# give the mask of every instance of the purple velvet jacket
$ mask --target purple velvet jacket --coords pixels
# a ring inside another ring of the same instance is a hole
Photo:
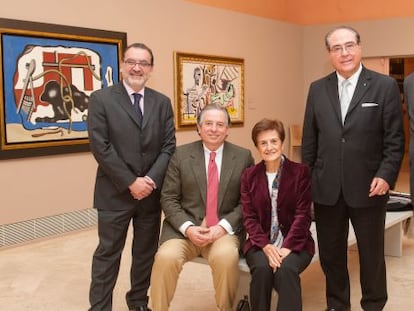
[[[309,230],[311,223],[311,178],[309,168],[305,165],[293,162],[285,158],[279,188],[277,203],[278,218],[282,234],[284,238],[282,247],[290,249],[294,252],[306,251],[312,256],[315,252],[315,245],[310,231]],[[248,234],[248,238],[245,243],[243,250],[245,254],[252,246],[261,249],[270,242],[271,203],[264,161],[253,166],[246,169],[242,175],[241,186],[241,198],[243,218],[243,223]]]

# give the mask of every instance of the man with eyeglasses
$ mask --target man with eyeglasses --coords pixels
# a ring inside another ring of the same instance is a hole
[[[347,264],[347,242],[350,221],[357,237],[360,268],[360,281],[362,296],[360,303],[363,310],[382,310],[387,300],[386,271],[384,256],[384,225],[389,191],[395,184],[404,152],[404,137],[400,93],[396,81],[392,78],[367,69],[361,64],[362,52],[359,33],[353,28],[346,26],[340,26],[327,33],[325,40],[328,56],[336,72],[314,82],[310,85],[305,112],[302,142],[302,160],[312,168],[312,191],[318,240],[320,262],[326,278],[326,288],[327,310],[350,310],[350,288]]]
[[[94,206],[97,210],[99,243],[93,257],[92,266],[92,279],[90,289],[90,311],[112,311],[112,295],[119,271],[121,257],[130,223],[132,222],[133,235],[132,248],[132,261],[130,273],[131,288],[126,295],[126,300],[129,310],[142,311],[150,310],[147,306],[150,277],[154,256],[157,249],[161,218],[160,191],[169,160],[175,150],[176,141],[173,111],[170,100],[167,96],[145,86],[153,70],[154,60],[152,50],[142,43],[134,43],[126,48],[121,65],[122,83],[91,93],[88,116],[88,130],[91,150],[98,164],[94,197]]]

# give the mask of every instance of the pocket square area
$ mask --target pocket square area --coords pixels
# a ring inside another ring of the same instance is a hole
[[[364,107],[375,107],[379,105],[376,103],[362,103],[361,106]]]

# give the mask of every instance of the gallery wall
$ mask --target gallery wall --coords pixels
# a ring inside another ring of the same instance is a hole
[[[311,81],[331,71],[323,44],[324,34],[334,25],[310,26],[301,26],[210,7],[180,0],[161,0],[143,1],[121,0],[114,2],[93,0],[87,1],[58,2],[50,0],[41,0],[34,2],[9,2],[7,6],[2,6],[0,17],[65,25],[127,32],[129,43],[140,41],[152,46],[155,56],[155,69],[149,85],[165,93],[174,101],[173,51],[244,58],[245,62],[245,126],[232,128],[228,140],[248,148],[253,148],[250,138],[250,131],[255,122],[264,117],[280,118],[288,126],[302,121],[307,90]],[[31,219],[91,208],[96,164],[90,153],[78,153],[0,161],[0,224],[9,224]],[[349,24],[361,31],[364,56],[403,55],[414,54],[414,42],[410,35],[410,29],[414,29],[414,18],[406,18],[353,23]],[[179,145],[199,138],[194,131],[178,131],[176,136]],[[286,141],[285,152],[290,147]]]
[[[405,56],[414,55],[414,42],[411,37],[411,29],[414,29],[414,17],[412,18],[390,19],[385,20],[365,21],[355,22],[347,24],[358,30],[361,36],[361,44],[364,57],[382,57]],[[330,72],[332,69],[330,65],[324,43],[324,36],[330,29],[339,24],[330,24],[328,25],[308,26],[304,27],[303,40],[304,51],[303,55],[304,65],[303,71],[304,77],[304,94],[306,94],[310,82]]]
[[[302,38],[303,28],[300,26],[199,5],[179,0],[163,0],[143,1],[121,0],[116,2],[89,0],[86,7],[86,1],[76,0],[57,3],[51,0],[42,0],[34,2],[11,2],[1,8],[0,17],[65,25],[127,32],[129,43],[140,41],[150,45],[155,55],[154,73],[148,85],[174,98],[173,51],[243,58],[245,62],[245,126],[232,128],[228,140],[252,149],[250,131],[254,123],[264,117],[278,117],[287,125],[301,121],[303,108],[303,77]],[[90,153],[78,153],[0,161],[0,224],[9,224],[31,219],[86,209],[92,207],[93,188],[96,166],[95,161]],[[194,130],[176,132],[179,145],[199,138]]]

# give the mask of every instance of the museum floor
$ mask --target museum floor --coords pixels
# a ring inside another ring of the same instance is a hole
[[[88,310],[88,290],[90,279],[90,267],[92,255],[97,243],[96,228],[0,250],[0,311],[27,311],[31,310],[42,311],[75,311]],[[213,287],[208,266],[187,262],[181,275],[176,293],[170,311],[215,311]],[[404,238],[403,257],[386,257],[389,294],[389,301],[384,310],[392,311],[411,310],[413,303],[412,294],[414,290],[414,239]],[[324,279],[318,261],[309,266],[302,275],[303,298],[304,310],[314,311],[324,310],[325,306],[324,293]],[[124,297],[129,285],[130,241],[130,236],[122,260],[120,273],[114,294],[114,311],[128,311]],[[358,271],[358,259],[356,251],[349,251],[349,265],[352,287],[352,310],[360,310],[359,303],[360,295]],[[404,192],[408,192],[408,170],[403,170],[400,175],[396,190]]]

